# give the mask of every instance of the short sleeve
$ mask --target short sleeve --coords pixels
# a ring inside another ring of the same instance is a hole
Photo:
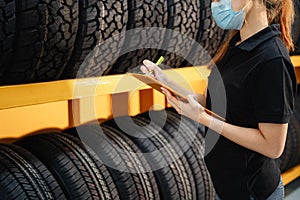
[[[255,85],[253,94],[254,106],[254,114],[258,123],[288,123],[294,109],[296,90],[296,80],[293,66],[290,61],[288,61],[283,58],[277,58],[268,62],[263,66],[261,68],[256,75],[255,80]]]

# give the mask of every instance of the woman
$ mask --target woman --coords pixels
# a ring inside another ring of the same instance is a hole
[[[213,68],[209,77],[207,95],[189,95],[187,104],[174,97],[168,90],[163,89],[168,101],[179,113],[199,122],[215,132],[221,135],[217,143],[205,158],[206,163],[211,175],[217,194],[217,199],[227,200],[262,199],[274,200],[284,198],[284,191],[277,159],[283,153],[288,127],[288,122],[294,108],[294,99],[296,91],[296,80],[293,67],[288,52],[293,49],[293,45],[290,32],[294,15],[293,4],[292,0],[221,0],[212,2],[212,11],[215,21],[221,28],[232,30],[229,39],[216,55],[214,59],[217,67]],[[210,94],[218,90],[214,81],[218,71],[223,79],[226,94],[227,106],[225,122],[211,116],[204,111],[204,107],[212,108]],[[154,69],[154,75],[157,79],[171,82],[162,71],[161,69],[147,59],[141,69],[144,73]]]

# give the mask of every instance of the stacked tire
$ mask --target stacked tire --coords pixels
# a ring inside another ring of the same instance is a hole
[[[184,199],[189,200],[200,199],[209,200],[214,199],[215,192],[204,161],[204,142],[203,129],[197,123],[182,117],[172,110],[154,111],[149,116],[147,112],[131,118],[127,117],[119,117],[101,124],[93,123],[66,130],[62,132],[43,132],[22,138],[10,145],[0,144],[0,195],[1,199],[79,199],[124,199],[128,200],[135,199]],[[127,122],[131,119],[135,126],[127,126],[128,130],[123,129],[118,123]],[[158,118],[149,117],[153,115]]]
[[[142,199],[205,199],[209,200],[214,198],[215,193],[212,182],[204,161],[204,139],[203,130],[197,123],[182,117],[172,110],[154,111],[150,113],[145,113],[132,117],[119,117],[102,123],[100,127],[98,123],[85,125],[64,131],[74,136],[81,138],[97,155],[108,167],[117,186],[119,194],[124,198],[133,199],[137,198],[136,195]]]
[[[299,91],[296,100],[296,108],[290,120],[289,124],[287,137],[284,151],[280,158],[281,164],[281,171],[284,172],[299,164],[300,164],[300,94]]]
[[[42,162],[41,162],[33,155],[25,149],[15,145],[8,145],[0,144],[0,171],[1,169],[0,178],[0,198],[7,200],[30,199],[50,199],[54,200],[58,199],[62,200],[66,199],[61,187],[50,172]]]
[[[25,83],[56,80],[60,75],[73,50],[78,23],[78,2],[71,0],[52,0],[48,1],[44,0],[28,0],[24,1],[8,0],[0,0],[1,10],[0,17],[2,26],[0,35],[5,35],[0,38],[1,63],[0,84],[12,84]]]
[[[83,0],[26,0],[22,1],[12,0],[0,0],[0,84],[5,85],[38,82],[80,77],[99,76],[109,74],[124,73],[141,64],[144,59],[156,60],[160,56],[165,56],[166,60],[165,64],[171,67],[179,67],[188,63],[179,51],[184,52],[191,57],[200,57],[197,51],[196,42],[205,47],[209,55],[213,55],[223,39],[224,33],[214,23],[210,14],[210,1],[190,0],[186,1],[172,0],[167,1],[157,0],[152,1],[146,0],[109,1]],[[151,28],[157,28],[163,31],[155,36],[149,33],[144,35],[138,30],[147,30]],[[183,37],[189,38],[192,42],[188,45]],[[131,31],[129,35],[126,31]],[[200,64],[195,62],[192,64]]]
[[[5,85],[48,81],[72,78],[79,78],[123,73],[137,70],[144,59],[156,60],[163,55],[166,59],[164,67],[182,67],[190,65],[199,65],[207,63],[214,54],[226,36],[225,32],[217,27],[211,15],[210,5],[212,1],[198,0],[188,0],[184,1],[174,0],[165,1],[161,0],[129,0],[125,1],[85,0],[26,0],[22,1],[12,0],[0,0],[0,85]],[[299,25],[300,5],[299,0],[294,0],[296,15],[293,33],[296,49],[292,54],[299,54],[300,44],[300,32]]]
[[[48,169],[57,180],[68,199],[118,199],[118,195],[116,191],[116,187],[105,165],[103,165],[94,153],[90,150],[77,138],[61,133],[46,133],[44,134],[40,134],[28,137],[14,143],[26,149],[36,156]]]

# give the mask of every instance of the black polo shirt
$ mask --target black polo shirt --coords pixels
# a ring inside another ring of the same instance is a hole
[[[279,25],[271,25],[264,29],[238,45],[235,44],[241,39],[239,33],[235,35],[230,42],[230,46],[227,52],[223,58],[212,71],[209,78],[207,105],[208,109],[212,107],[211,98],[226,98],[226,104],[227,108],[225,117],[227,122],[234,125],[251,128],[258,128],[258,123],[288,123],[289,119],[292,114],[294,107],[294,99],[296,91],[296,80],[293,67],[287,49],[280,38]],[[212,178],[216,191],[222,200],[248,200],[252,196],[256,199],[262,200],[267,198],[275,189],[279,183],[280,175],[279,164],[276,160],[267,157],[238,145],[221,136],[212,150],[208,154],[205,159],[207,166]],[[222,94],[219,85],[223,80],[226,96],[218,97],[218,94]],[[217,80],[217,70],[219,71],[222,78],[222,81]],[[210,94],[214,93],[214,97]]]

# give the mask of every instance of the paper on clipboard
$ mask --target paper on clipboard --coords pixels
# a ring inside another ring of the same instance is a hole
[[[161,82],[150,76],[140,74],[132,73],[126,73],[129,75],[135,78],[148,85],[154,89],[158,91],[162,92],[161,87],[163,87],[170,91],[173,95],[179,97],[181,100],[186,101],[187,101],[187,97],[190,93],[186,90],[181,89],[179,88],[175,88],[170,85],[166,83]],[[205,108],[204,108],[206,113],[210,114],[210,115],[215,117],[219,119],[219,120],[226,121],[224,118]]]
[[[189,93],[185,90],[181,90],[177,88],[174,88],[170,85],[157,80],[151,76],[144,75],[140,74],[130,73],[126,73],[129,75],[135,78],[148,85],[154,89],[160,91],[158,92],[162,92],[161,87],[163,87],[170,91],[172,94],[178,97],[179,97],[184,100],[187,101],[187,96]]]

